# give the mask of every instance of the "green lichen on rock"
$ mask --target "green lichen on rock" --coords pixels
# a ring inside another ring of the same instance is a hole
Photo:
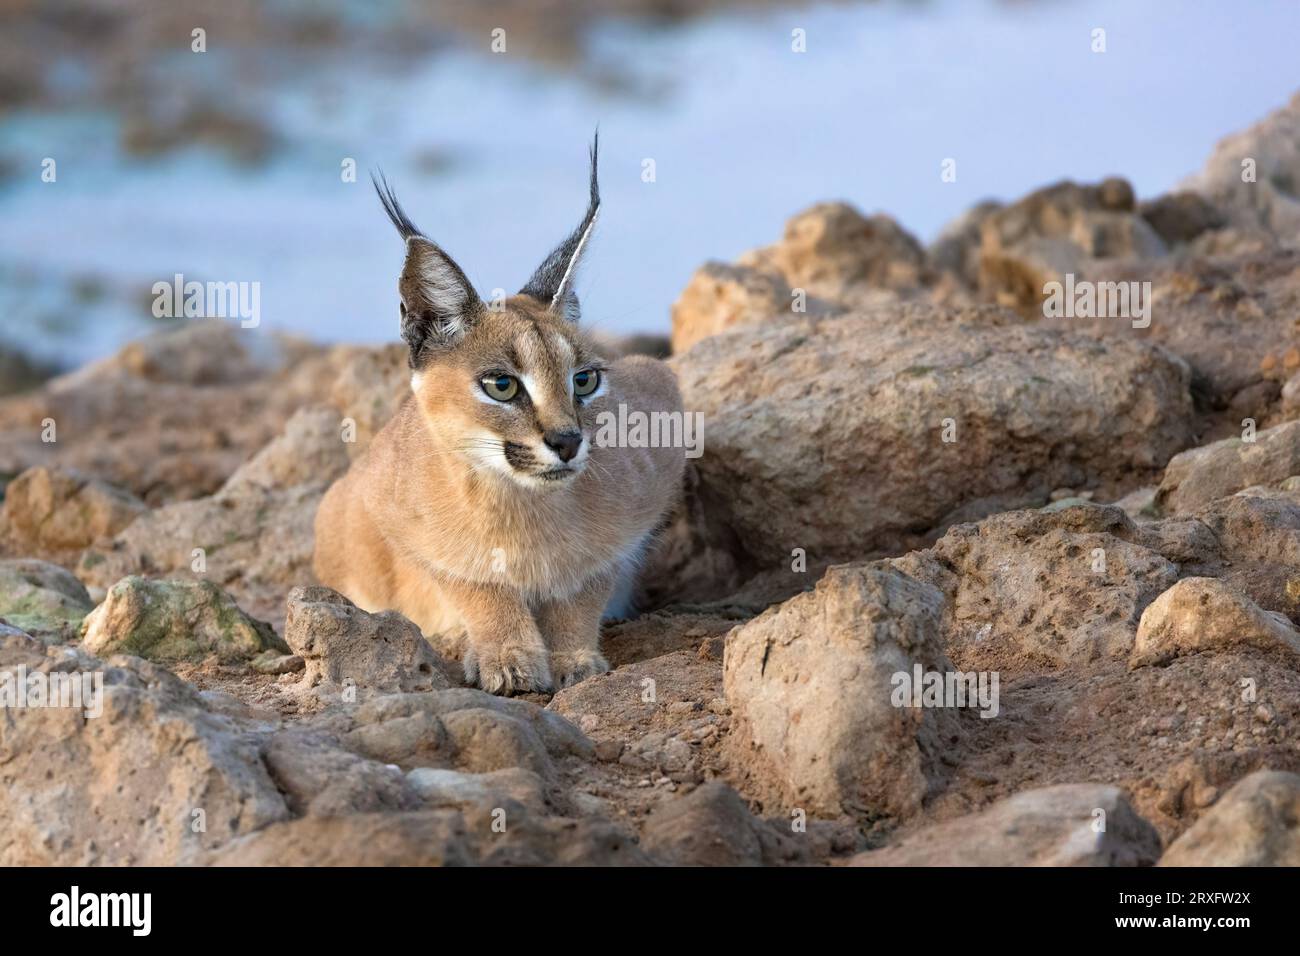
[[[85,588],[75,576],[60,566],[35,559],[0,560],[0,618],[34,637],[51,642],[62,642],[75,639],[83,619],[94,606]]]
[[[103,603],[83,622],[82,634],[84,646],[97,655],[128,654],[162,662],[200,660],[214,654],[223,662],[248,660],[269,649],[285,654],[289,650],[268,624],[250,617],[239,608],[233,598],[210,581],[153,580],[132,575],[111,586]]]

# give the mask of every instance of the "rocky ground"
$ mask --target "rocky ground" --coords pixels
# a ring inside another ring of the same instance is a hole
[[[424,635],[397,613],[369,614],[311,580],[312,518],[321,496],[404,398],[408,384],[400,348],[325,347],[197,321],[127,347],[114,357],[0,401],[0,690],[18,675],[96,675],[103,680],[102,714],[41,705],[0,709],[0,863],[247,863],[938,864],[1151,865],[1300,863],[1300,318],[1300,99],[1222,144],[1186,190],[1140,203],[1124,180],[1050,186],[1009,205],[981,204],[926,249],[888,217],[823,203],[792,218],[782,239],[735,262],[705,264],[673,307],[673,361],[689,407],[704,413],[704,456],[691,462],[683,500],[645,574],[641,617],[605,627],[610,673],[554,694],[504,700],[463,686],[450,635]],[[1152,283],[1150,327],[1123,319],[1043,318],[1042,288],[1064,278]],[[965,673],[997,693],[956,708],[896,696],[896,675]]]

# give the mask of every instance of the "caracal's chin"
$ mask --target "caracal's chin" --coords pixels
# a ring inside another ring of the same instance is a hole
[[[584,471],[584,466],[579,466],[540,472],[523,472],[512,469],[508,477],[521,487],[545,492],[571,487],[576,478]]]

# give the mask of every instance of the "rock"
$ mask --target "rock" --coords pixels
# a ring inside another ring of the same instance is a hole
[[[37,466],[24,471],[5,487],[3,515],[8,531],[10,549],[18,553],[49,558],[71,557],[74,562],[83,549],[99,538],[116,534],[149,509],[144,503],[125,491],[71,470]]]
[[[1135,329],[1124,318],[1068,316],[1045,318],[1037,305],[1033,311],[1040,325],[1109,342],[1122,335],[1163,347],[1185,361],[1192,371],[1191,387],[1202,423],[1199,433],[1207,440],[1242,433],[1244,418],[1252,418],[1260,430],[1281,421],[1281,389],[1290,373],[1284,361],[1300,327],[1291,308],[1300,278],[1300,250],[1268,245],[1256,251],[1235,253],[1228,259],[1188,254],[1157,259],[1108,260],[1089,264],[1086,278],[1096,281],[1151,284],[1146,295],[1148,327]],[[1197,243],[1221,233],[1213,232],[1193,241]]]
[[[1221,211],[1201,195],[1192,191],[1184,190],[1167,194],[1140,204],[1139,212],[1166,244],[1172,245],[1189,243],[1205,232],[1219,229],[1227,224],[1227,220]]]
[[[1284,649],[1300,657],[1300,631],[1281,614],[1266,611],[1219,579],[1190,577],[1179,581],[1156,599],[1143,613],[1130,662],[1132,667],[1166,663],[1176,657],[1204,651],[1222,650],[1239,644],[1267,650]]]
[[[1137,526],[1119,509],[1076,500],[1062,509],[1009,512],[951,529],[928,551],[892,561],[901,570],[937,586],[948,598],[944,616],[945,647],[965,670],[1022,669],[1029,660],[1058,666],[1107,659],[1125,659],[1131,651],[1139,617],[1146,606],[1178,579],[1178,567],[1155,550]]]
[[[238,839],[202,859],[205,864],[223,866],[444,866],[462,865],[515,866],[603,866],[646,865],[650,863],[629,832],[604,819],[575,820],[551,817],[536,819],[526,814],[463,813],[451,810],[359,814],[342,817],[310,817],[271,826],[245,838]],[[492,826],[504,821],[504,830]]]
[[[104,662],[73,648],[52,647],[44,651],[36,641],[0,649],[0,669],[14,675],[19,652],[29,676],[59,673],[89,680],[91,693],[81,698],[93,704],[95,681],[102,678],[101,717],[93,707],[7,707],[0,723],[0,864],[9,866],[168,865],[191,861],[198,853],[289,816],[289,810],[262,762],[258,734],[249,726],[211,712],[192,688],[161,668],[136,658],[119,658]]]
[[[725,695],[732,710],[732,730],[725,744],[731,764],[744,777],[744,792],[783,817],[796,806],[816,816],[905,817],[919,809],[923,798],[940,778],[938,751],[957,731],[957,716],[949,709],[893,705],[895,674],[911,675],[915,664],[927,671],[950,671],[939,636],[943,597],[937,590],[881,565],[832,567],[810,593],[801,594],[730,633],[724,664]]]
[[[19,559],[0,561],[0,618],[32,636],[55,642],[71,641],[77,637],[83,619],[93,607],[90,597],[79,580],[63,568],[43,561]]]
[[[1245,489],[1235,495],[1217,500],[1196,512],[1187,520],[1191,525],[1204,530],[1210,540],[1196,549],[1193,561],[1184,561],[1186,573],[1220,578],[1265,610],[1282,614],[1300,624],[1300,509],[1300,495],[1294,491]],[[1174,523],[1167,520],[1153,527],[1160,531]]]
[[[393,417],[403,401],[410,397],[408,351],[403,342],[378,347],[334,346],[325,356],[323,373],[317,382],[310,369],[304,370],[303,378],[308,389],[325,388],[324,399],[335,410],[334,433],[337,437],[345,425],[355,424],[355,435],[344,445],[350,457],[355,458],[367,447],[371,438]]]
[[[929,260],[938,268],[954,274],[967,286],[974,287],[978,284],[979,254],[983,222],[993,213],[1004,207],[1000,202],[987,200],[978,203],[943,228],[935,241],[927,251]]]
[[[1112,505],[1121,509],[1133,522],[1141,522],[1154,520],[1158,515],[1155,508],[1156,486],[1146,486],[1137,489],[1115,500]]]
[[[793,838],[779,834],[768,824],[752,816],[744,802],[731,787],[720,781],[709,781],[683,797],[664,801],[653,812],[644,827],[641,846],[656,862],[672,866],[756,866],[776,860],[765,860],[765,843],[773,848],[780,843],[793,844]]]
[[[420,702],[413,701],[400,712],[394,708],[392,713],[379,716],[359,715],[352,729],[342,736],[344,745],[355,752],[385,764],[408,768],[421,766],[442,767],[455,767],[453,750],[447,729],[436,709],[420,706]]]
[[[1080,185],[1066,181],[1036,191],[1016,202],[988,213],[980,221],[981,242],[979,254],[978,287],[986,299],[1041,314],[1045,284],[1073,274],[1076,279],[1092,278],[1095,260],[1123,258],[1147,259],[1164,255],[1165,245],[1146,220],[1136,214],[1132,188],[1124,179],[1110,178],[1097,185]]]
[[[293,411],[312,392],[319,395],[337,371],[301,342],[268,335],[223,321],[187,321],[124,347],[118,354],[52,380],[37,390],[0,401],[0,471],[17,473],[35,465],[59,466],[99,477],[154,504],[212,493],[240,463],[276,434]],[[56,442],[42,441],[46,421],[58,428]],[[313,380],[309,388],[292,379]]]
[[[1180,453],[1170,460],[1156,496],[1157,507],[1165,514],[1186,514],[1250,486],[1279,482],[1300,473],[1300,420],[1256,432],[1253,443],[1236,438],[1226,439]]]
[[[319,405],[299,409],[285,425],[285,430],[264,447],[247,463],[235,471],[224,486],[227,491],[251,486],[272,489],[282,489],[331,481],[345,471],[349,462],[347,447],[349,443],[344,433],[346,424],[335,409],[329,406]]]
[[[577,728],[560,716],[527,701],[498,698],[480,691],[458,688],[428,693],[412,693],[378,697],[359,706],[348,731],[341,737],[346,747],[370,758],[407,769],[424,766],[482,774],[521,766],[547,778],[552,770],[552,758],[576,756],[589,761],[594,755],[593,745]]]
[[[1161,867],[1185,866],[1300,866],[1300,831],[1295,824],[1300,815],[1300,774],[1262,770],[1247,776],[1230,789],[1191,827],[1169,846],[1159,863]]]
[[[1119,787],[1090,784],[1066,784],[1021,792],[980,812],[920,829],[893,846],[857,855],[851,863],[860,866],[1144,866],[1153,864],[1160,855],[1161,842],[1157,831],[1137,814]]]
[[[819,203],[789,219],[781,242],[744,254],[738,264],[780,276],[790,288],[803,289],[810,295],[836,302],[851,297],[851,287],[858,286],[907,290],[930,284],[934,278],[920,244],[890,217],[881,213],[867,218],[847,203]]]
[[[82,626],[82,642],[86,649],[98,655],[129,654],[157,661],[201,660],[211,654],[225,662],[247,660],[269,649],[284,653],[288,649],[269,625],[246,615],[226,593],[209,581],[163,581],[131,576],[110,587],[105,601],[86,618]]]
[[[1191,439],[1187,367],[1163,351],[1120,337],[1104,343],[1016,324],[996,309],[968,310],[955,314],[911,306],[817,320],[804,318],[706,339],[675,361],[687,408],[703,414],[705,452],[696,462],[711,528],[728,529],[741,555],[763,567],[788,566],[793,548],[803,548],[811,562],[853,559],[880,550],[900,552],[926,544],[927,532],[1009,508],[1041,504],[1054,487],[1093,487],[1152,474]]]
[[[543,779],[536,773],[517,766],[485,773],[465,773],[453,770],[419,767],[406,774],[408,783],[429,807],[486,808],[508,807],[513,804],[523,807],[529,814],[541,816],[547,811]]]
[[[1300,236],[1300,201],[1296,184],[1300,182],[1300,94],[1296,94],[1290,102],[1247,129],[1227,137],[1219,142],[1199,173],[1188,180],[1186,186],[1202,193],[1231,216],[1237,225],[1261,227],[1280,239],[1293,239]]]
[[[1283,413],[1289,418],[1300,417],[1300,371],[1288,378],[1282,389],[1280,395]]]
[[[978,287],[984,299],[1003,305],[1021,308],[1027,312],[1041,309],[1047,283],[1062,282],[1066,275],[1084,276],[1085,258],[1076,244],[1063,237],[1046,238],[1034,236],[1022,240],[1012,249],[982,249],[979,260]]]
[[[548,754],[540,740],[527,725],[505,714],[486,708],[471,708],[444,714],[442,721],[458,764],[471,773],[483,773],[514,767],[523,767],[541,775],[549,775],[552,769]]]
[[[672,352],[682,354],[701,339],[737,325],[754,323],[793,313],[794,302],[790,288],[777,276],[750,268],[710,262],[697,271],[672,307]]]
[[[249,662],[252,669],[260,673],[271,675],[278,675],[301,672],[305,667],[305,663],[299,655],[282,654],[274,650],[267,650]]]
[[[275,735],[267,745],[264,758],[268,770],[294,815],[339,816],[361,813],[421,809],[423,802],[418,792],[408,782],[400,770],[386,764],[360,757],[338,745],[330,736],[300,729],[291,729]]]
[[[319,586],[293,588],[288,598],[285,639],[292,652],[304,659],[306,686],[351,684],[360,689],[383,693],[424,691],[451,686],[443,671],[445,665],[423,637],[418,627],[395,610],[373,615],[358,608],[339,593]]]
[[[934,283],[935,276],[919,243],[887,215],[865,217],[846,203],[821,203],[789,219],[782,241],[744,254],[736,265],[710,262],[696,272],[672,309],[674,355],[686,352],[699,340],[737,326],[756,324],[793,316],[833,314],[849,304],[856,306],[898,302],[898,293],[913,294]]]
[[[256,380],[283,359],[266,341],[255,341],[253,336],[233,323],[221,320],[201,320],[181,324],[157,334],[128,343],[114,356],[92,366],[80,373],[81,377],[107,377],[112,371],[123,371],[136,378],[150,382],[201,386],[243,384]]]
[[[349,460],[338,413],[328,406],[314,406],[297,411],[282,434],[239,469],[213,497],[171,504],[151,511],[114,538],[87,550],[78,568],[87,583],[105,587],[126,575],[144,574],[212,580],[235,595],[250,612],[265,618],[279,617],[290,586],[311,578],[315,512],[329,483],[346,470]]]

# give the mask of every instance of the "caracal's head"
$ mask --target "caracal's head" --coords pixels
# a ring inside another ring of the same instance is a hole
[[[412,224],[385,181],[375,183],[384,207],[406,243],[406,258],[399,282],[402,337],[408,345],[413,389],[425,420],[443,442],[470,467],[532,489],[554,489],[568,484],[586,468],[595,424],[590,403],[604,392],[607,367],[578,329],[579,307],[573,281],[599,209],[596,141],[591,146],[590,203],[582,223],[546,259],[517,295],[485,305],[453,259]]]

